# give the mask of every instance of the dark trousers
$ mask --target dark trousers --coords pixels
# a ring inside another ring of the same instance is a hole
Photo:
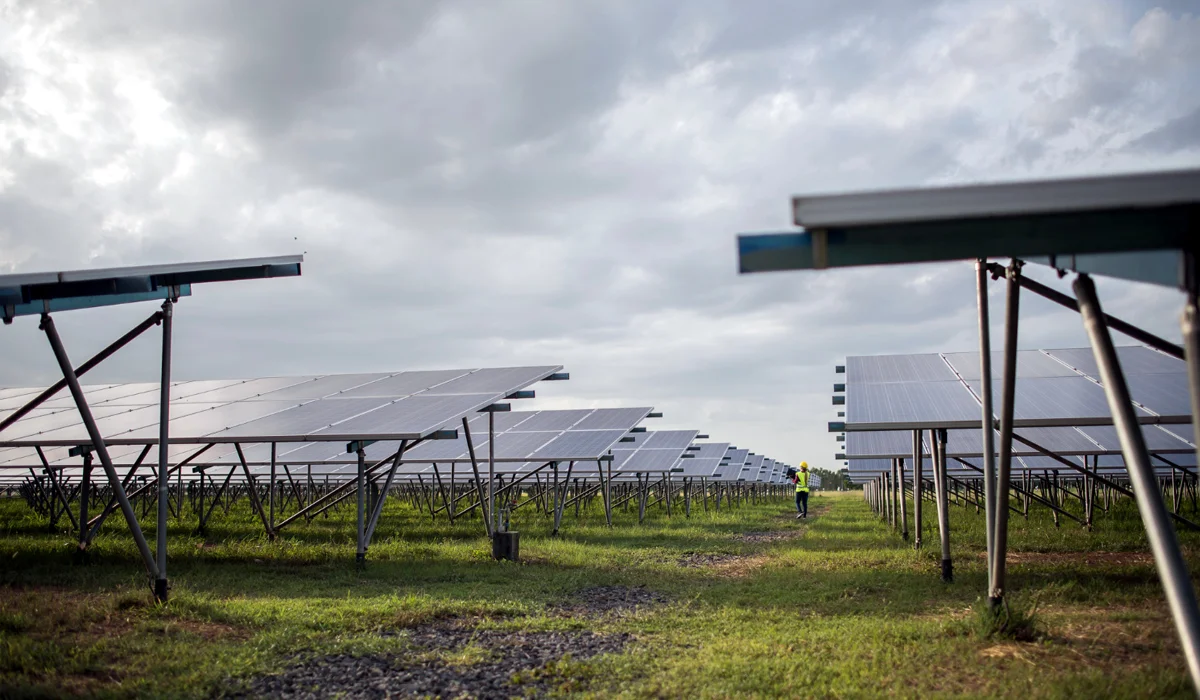
[[[796,503],[797,511],[805,515],[807,514],[807,506],[809,491],[796,491]]]

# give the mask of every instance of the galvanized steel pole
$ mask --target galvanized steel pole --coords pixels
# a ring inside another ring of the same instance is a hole
[[[357,451],[358,482],[357,487],[357,534],[356,563],[361,566],[365,564],[365,502],[366,482],[365,451],[360,442]]]
[[[989,605],[994,609],[1002,603],[1005,584],[1010,481],[1011,469],[1018,337],[1021,261],[1013,260],[1007,271],[1007,290],[1005,316],[1004,362],[1002,381],[999,454],[1000,460],[996,481],[994,520],[995,533],[993,539],[988,595]]]
[[[994,545],[996,502],[995,496],[996,478],[995,451],[993,425],[994,418],[992,394],[992,377],[990,339],[990,319],[988,295],[988,271],[986,258],[981,258],[976,262],[978,320],[979,324],[981,405],[983,426],[981,430],[983,462],[985,519],[989,585],[994,571],[995,549]]]
[[[154,596],[157,601],[164,602],[168,599],[167,567],[167,523],[169,515],[169,484],[168,445],[170,410],[170,390],[173,316],[173,302],[168,298],[162,305],[162,334],[159,422],[158,467],[158,505],[156,538],[158,575],[154,585]],[[182,499],[180,505],[180,515],[182,520],[183,510]]]
[[[1133,489],[1156,563],[1156,567],[1166,595],[1188,665],[1194,688],[1200,689],[1200,611],[1187,567],[1180,550],[1176,534],[1168,515],[1121,368],[1091,278],[1080,274],[1073,286],[1098,366]]]
[[[933,441],[935,482],[941,551],[941,561],[942,581],[949,582],[953,580],[949,530],[948,485],[945,460],[946,442],[946,432],[942,429],[934,429],[932,433]]]
[[[53,319],[47,314],[42,316],[41,327],[46,334],[90,439],[121,508],[149,574],[157,580],[159,576],[157,565],[142,532],[135,513],[112,463],[104,440],[97,427],[79,382],[55,327]]]
[[[494,419],[495,413],[494,409],[488,411],[489,435],[489,454],[488,473],[489,477],[488,494],[488,515],[491,519],[491,532],[494,533],[498,532],[499,521],[495,514],[495,431],[494,433],[495,423]]]
[[[913,433],[914,487],[913,494],[914,524],[914,548],[919,550],[922,546],[922,538],[923,524],[922,520],[923,478],[923,447],[921,439],[922,431],[914,429]]]

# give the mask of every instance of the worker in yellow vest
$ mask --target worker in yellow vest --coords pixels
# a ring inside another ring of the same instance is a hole
[[[793,479],[796,487],[796,504],[798,512],[797,519],[806,519],[809,490],[809,472],[807,463],[802,461],[799,466],[799,471],[795,472]]]

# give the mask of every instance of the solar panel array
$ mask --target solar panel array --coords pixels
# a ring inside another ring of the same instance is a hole
[[[913,459],[912,429],[947,428],[948,469],[968,469],[955,460],[982,457],[979,352],[961,352],[847,358],[845,392],[845,455],[853,472],[889,471],[891,458]],[[1092,349],[1088,348],[1018,351],[1014,417],[1017,435],[1060,456],[1098,459],[1101,467],[1122,468],[1121,451]],[[1195,460],[1186,369],[1182,361],[1144,346],[1125,346],[1117,350],[1150,451],[1181,466]],[[1014,440],[1015,469],[1063,468],[1062,464],[1019,440]],[[993,408],[998,411],[1003,352],[993,352]],[[926,431],[922,450],[928,456],[931,445]]]
[[[558,366],[262,378],[258,379],[179,382],[172,385],[170,432],[172,443],[297,442],[417,439],[427,437],[449,422],[477,411],[562,369]],[[94,385],[83,388],[101,433],[112,445],[157,443],[158,436],[158,390],[155,385],[142,383],[131,385]],[[90,442],[69,395],[50,400],[0,433],[0,446],[71,446]],[[40,389],[10,389],[0,396],[0,419],[12,413]]]

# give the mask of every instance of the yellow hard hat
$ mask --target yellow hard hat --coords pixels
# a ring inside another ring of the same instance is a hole
[[[807,462],[802,461],[800,464],[801,469],[802,468],[806,468],[808,467]]]

